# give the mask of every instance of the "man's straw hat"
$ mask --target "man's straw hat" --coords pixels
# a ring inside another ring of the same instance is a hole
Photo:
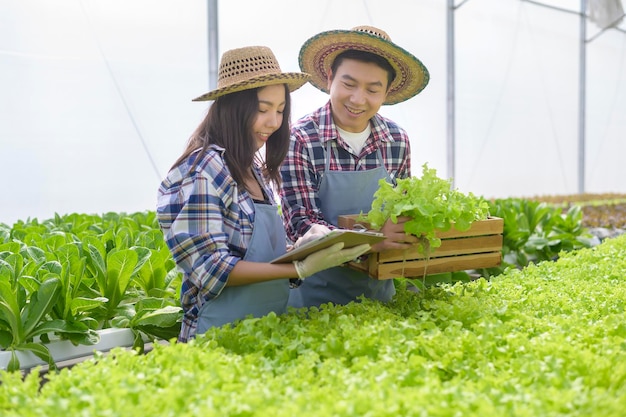
[[[307,40],[301,48],[299,55],[299,64],[302,71],[311,74],[311,84],[322,91],[328,93],[327,86],[327,76],[333,62],[338,55],[347,50],[358,50],[372,53],[385,58],[396,71],[396,77],[391,84],[386,101],[382,104],[395,104],[406,100],[416,95],[424,89],[429,81],[429,73],[426,67],[413,55],[404,49],[393,43],[387,33],[380,29],[369,26],[358,26],[348,30],[333,30],[320,33]]]
[[[291,92],[298,89],[310,79],[310,75],[305,73],[285,73],[281,71],[279,64],[271,49],[263,46],[250,46],[226,51],[222,56],[220,63],[218,75],[217,88],[192,100],[193,101],[209,101],[230,93],[277,84],[286,84]]]

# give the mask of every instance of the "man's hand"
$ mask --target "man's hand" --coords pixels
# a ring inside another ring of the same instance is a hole
[[[320,224],[313,224],[306,233],[295,242],[293,246],[294,249],[307,243],[314,240],[318,239],[323,236],[327,234],[331,231],[328,227]]]
[[[410,248],[419,241],[418,237],[410,234],[405,233],[404,228],[405,223],[410,220],[410,217],[405,216],[397,217],[397,223],[393,223],[392,219],[388,219],[383,226],[380,231],[387,238],[381,242],[372,245],[371,252],[380,252],[395,249],[401,250]]]

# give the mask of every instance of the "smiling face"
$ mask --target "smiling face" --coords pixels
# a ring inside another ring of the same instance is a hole
[[[333,117],[337,126],[344,130],[357,133],[364,131],[370,120],[379,110],[386,99],[388,86],[388,75],[386,71],[374,63],[367,63],[352,59],[344,59],[333,74],[329,72],[328,85]]]
[[[257,144],[257,149],[260,149],[274,132],[279,129],[283,121],[284,113],[286,102],[286,97],[285,86],[282,84],[277,84],[264,87],[259,89],[257,93],[259,104],[258,113],[253,125],[254,136]]]

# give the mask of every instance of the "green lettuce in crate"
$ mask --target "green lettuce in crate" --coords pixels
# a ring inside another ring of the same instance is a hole
[[[379,188],[374,195],[374,200],[370,211],[365,215],[361,214],[361,218],[371,224],[373,228],[380,229],[389,218],[396,223],[399,216],[406,216],[412,219],[405,224],[405,232],[422,238],[418,249],[423,253],[428,254],[430,250],[441,246],[441,240],[435,236],[435,231],[448,231],[454,223],[455,230],[464,231],[468,230],[474,221],[486,219],[489,215],[489,206],[486,200],[471,193],[464,193],[452,188],[451,181],[439,178],[435,170],[424,164],[421,177],[411,177],[397,180],[395,186],[381,179],[379,183]]]

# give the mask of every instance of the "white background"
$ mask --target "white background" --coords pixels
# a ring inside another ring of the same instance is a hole
[[[192,98],[209,91],[206,0],[0,0],[0,223],[36,217],[42,220],[57,214],[79,213],[130,212],[154,209],[158,185],[207,110],[208,103],[191,102]],[[578,192],[579,17],[517,0],[470,0],[456,10],[456,144],[455,187],[489,198],[566,194]],[[446,111],[446,0],[321,0],[316,2],[285,0],[231,0],[219,2],[219,54],[228,49],[255,44],[272,47],[284,71],[298,71],[297,56],[301,44],[317,32],[369,24],[385,30],[396,43],[415,54],[430,70],[431,82],[422,93],[407,102],[382,108],[381,113],[402,125],[411,136],[413,175],[421,175],[421,164],[428,163],[442,178],[447,176]],[[626,32],[610,29],[587,45],[585,192],[626,192]],[[309,112],[326,102],[327,96],[308,85],[293,93],[293,119]],[[578,10],[579,0],[543,0],[547,3]],[[600,31],[593,22],[587,23],[588,38]]]

